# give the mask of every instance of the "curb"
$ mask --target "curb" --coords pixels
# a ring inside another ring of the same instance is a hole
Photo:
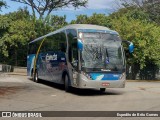
[[[16,73],[12,72],[14,73],[6,73],[9,75],[16,75],[23,76],[27,76],[27,74],[25,73]]]
[[[160,80],[125,80],[128,82],[160,82]]]

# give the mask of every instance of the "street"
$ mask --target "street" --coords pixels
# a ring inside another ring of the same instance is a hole
[[[94,89],[79,89],[71,88],[71,92],[67,93],[63,90],[63,86],[48,82],[42,81],[40,83],[36,83],[29,79],[25,76],[21,75],[9,75],[5,74],[0,76],[0,111],[160,111],[160,82],[126,82],[126,88],[116,88],[106,89],[106,92],[102,93],[98,90]],[[157,118],[152,118],[158,120],[158,116]],[[115,118],[118,119],[123,119],[121,118]],[[98,119],[97,117],[93,119]]]

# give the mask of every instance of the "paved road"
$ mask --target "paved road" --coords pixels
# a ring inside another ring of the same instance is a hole
[[[160,111],[160,82],[126,82],[126,88],[114,89],[116,88],[107,89],[105,93],[102,93],[98,90],[94,90],[86,89],[88,90],[76,89],[72,89],[70,93],[66,93],[63,89],[63,86],[58,85],[48,82],[35,83],[29,79],[25,76],[15,75],[0,75],[0,111],[9,111],[13,110],[13,111],[17,110],[22,111]],[[94,120],[94,119],[98,120],[105,119],[107,118],[95,118],[97,117],[91,119]],[[113,118],[121,120],[125,118]],[[130,119],[134,119],[139,120],[136,118],[127,118]],[[153,120],[156,119],[158,120],[160,118],[153,118]],[[74,118],[66,118],[70,120]],[[62,119],[60,118],[53,118],[56,119]],[[52,117],[47,119],[53,119]],[[89,117],[85,119],[90,119]],[[140,118],[140,120],[145,118]],[[150,117],[146,119],[151,119]],[[80,119],[82,118],[77,118]]]

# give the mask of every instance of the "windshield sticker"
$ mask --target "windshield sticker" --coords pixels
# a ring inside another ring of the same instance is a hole
[[[105,76],[104,75],[100,75],[95,77],[97,78],[94,80],[103,80],[101,79]]]
[[[65,61],[65,58],[61,58],[62,61]]]
[[[109,58],[107,56],[106,58],[106,64],[110,63],[109,62]]]

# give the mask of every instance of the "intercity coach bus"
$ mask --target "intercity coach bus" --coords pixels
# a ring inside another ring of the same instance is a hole
[[[104,92],[106,88],[121,88],[125,87],[126,73],[126,66],[124,50],[122,45],[122,41],[120,38],[118,33],[106,27],[94,25],[84,24],[72,24],[55,31],[36,39],[29,43],[29,47],[27,59],[27,75],[33,78],[34,82],[39,82],[39,79],[45,80],[53,82],[60,84],[64,84],[65,91],[68,91],[70,87],[83,88],[97,88]],[[133,44],[129,41],[129,51],[133,53]]]

